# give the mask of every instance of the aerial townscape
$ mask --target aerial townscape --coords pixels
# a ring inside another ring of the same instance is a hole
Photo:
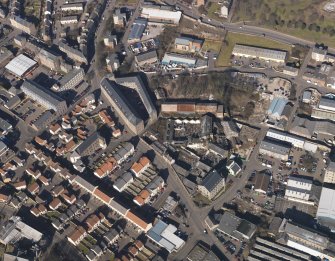
[[[39,0],[0,0],[0,261],[159,261],[335,261],[335,0]]]

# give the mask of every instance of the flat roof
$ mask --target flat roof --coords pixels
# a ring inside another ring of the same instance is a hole
[[[142,36],[145,30],[147,25],[147,21],[143,19],[135,19],[135,20],[132,26],[130,33],[128,37],[128,40],[132,40],[141,39]]]
[[[37,62],[23,54],[21,54],[11,60],[5,67],[8,70],[12,73],[20,77],[22,76],[33,67],[37,64]]]
[[[160,245],[170,252],[179,250],[183,245],[186,242],[180,238],[173,233],[178,229],[172,225],[170,225],[160,220],[148,231],[147,235],[150,238],[158,244]]]
[[[264,139],[261,143],[260,145],[260,149],[272,152],[277,154],[284,155],[288,155],[288,154],[291,149],[291,145],[290,147],[287,143],[279,142],[272,140],[268,139]]]
[[[288,100],[285,98],[274,98],[271,103],[268,110],[268,114],[274,115],[279,117],[282,113],[286,104],[287,104]]]
[[[177,11],[165,10],[159,6],[144,6],[142,9],[141,16],[147,17],[149,19],[157,19],[168,20],[172,20],[177,23],[178,23],[181,18],[182,13],[181,11]]]
[[[287,234],[292,235],[295,237],[300,238],[309,242],[314,245],[318,245],[324,248],[327,248],[329,240],[328,239],[328,238],[315,232],[308,230],[293,224],[289,222],[287,222],[284,228],[284,230]]]
[[[335,190],[330,188],[324,187],[323,187],[321,192],[321,196],[319,202],[318,210],[316,215],[318,219],[321,218],[326,218],[334,222],[335,225]]]
[[[235,44],[234,48],[232,53],[235,55],[246,55],[248,56],[271,60],[279,60],[284,61],[286,58],[287,53],[286,51],[282,51],[271,49],[258,47],[245,45],[237,44]]]
[[[184,55],[173,53],[165,53],[165,54],[162,60],[162,64],[171,64],[169,63],[184,64],[190,66],[195,66],[197,59],[188,57]]]
[[[320,100],[319,105],[318,107],[322,109],[331,110],[331,111],[335,111],[335,99],[331,99],[326,97],[322,97]]]
[[[156,50],[153,50],[149,51],[136,55],[137,62],[141,62],[154,58],[158,59],[157,58],[157,54]]]

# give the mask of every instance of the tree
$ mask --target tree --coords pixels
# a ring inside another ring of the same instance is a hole
[[[244,109],[243,114],[243,118],[247,120],[247,118],[248,120],[253,113],[255,108],[255,106],[254,102],[250,101],[251,102],[248,102]]]
[[[309,20],[313,22],[314,21],[318,20],[319,16],[319,14],[315,11],[310,15]]]
[[[276,25],[277,25],[277,15],[275,13],[271,13],[268,20],[269,24],[273,26]]]
[[[316,28],[315,27],[314,28],[315,24],[311,24],[308,26],[308,30],[312,31]]]
[[[283,27],[285,25],[285,21],[283,20],[279,20],[279,26]]]
[[[262,25],[265,21],[266,23],[266,14],[262,12],[260,15],[259,20],[259,21]]]
[[[206,6],[202,5],[201,6],[200,5],[198,9],[201,14],[203,14],[207,15],[208,13],[208,12],[205,7]]]
[[[301,28],[303,31],[306,27],[306,23],[305,23],[301,20],[300,20],[295,24],[297,25],[296,28]]]
[[[322,24],[324,21],[324,15],[321,15],[319,19]]]
[[[290,20],[289,20],[286,25],[288,29],[289,28],[292,28],[293,26],[293,22]]]
[[[179,29],[178,27],[168,26],[166,27],[165,27],[163,32],[158,36],[159,44],[160,42],[158,52],[159,58],[162,58],[164,54],[167,50],[169,46],[172,42],[178,35],[179,33]]]

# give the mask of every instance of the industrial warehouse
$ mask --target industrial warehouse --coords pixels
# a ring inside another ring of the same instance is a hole
[[[287,54],[287,52],[270,49],[251,46],[245,45],[236,44],[232,52],[233,55],[242,57],[251,58],[256,58],[264,60],[271,61],[279,63],[285,63]]]

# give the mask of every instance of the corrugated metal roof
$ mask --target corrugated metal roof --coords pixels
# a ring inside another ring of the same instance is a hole
[[[286,104],[289,101],[285,98],[274,98],[272,101],[268,110],[268,114],[273,115],[271,116],[279,117],[282,113]]]
[[[169,64],[174,63],[180,65],[186,65],[190,67],[194,67],[196,63],[197,60],[195,58],[191,58],[184,55],[182,55],[171,53],[165,53],[165,54],[162,60],[162,64],[168,65]]]
[[[243,56],[247,55],[248,56],[255,57],[268,60],[281,61],[285,61],[287,52],[285,51],[281,51],[270,49],[245,45],[235,44],[233,51],[234,56],[235,55],[239,55]]]
[[[263,140],[260,145],[260,149],[272,152],[277,154],[284,155],[288,155],[289,152],[291,148],[287,143],[278,142],[268,139],[264,140]]]
[[[316,215],[318,219],[323,217],[324,218],[328,218],[334,222],[335,225],[335,190],[329,188],[323,187],[322,190],[318,208],[317,213]]]
[[[22,76],[23,75],[34,66],[38,63],[37,62],[23,54],[20,54],[9,62],[5,67],[8,70],[18,76]]]
[[[132,26],[130,33],[128,37],[128,40],[134,40],[141,39],[142,36],[144,31],[145,31],[147,25],[147,21],[143,19],[135,19],[135,20]]]

